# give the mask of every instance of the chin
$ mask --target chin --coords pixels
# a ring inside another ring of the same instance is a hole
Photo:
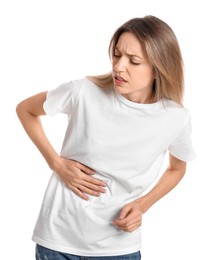
[[[122,94],[126,94],[125,91],[125,90],[122,86],[118,85],[115,84],[114,86],[114,90],[119,93]]]

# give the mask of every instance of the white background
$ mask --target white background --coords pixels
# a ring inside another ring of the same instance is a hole
[[[197,157],[195,161],[189,163],[187,174],[178,186],[174,190],[155,205],[144,215],[142,260],[208,259],[210,246],[209,179],[209,149],[210,145],[209,136],[210,130],[209,123],[209,69],[210,51],[209,29],[210,19],[207,4],[208,0],[190,1],[148,0],[144,1],[130,0],[125,1],[121,0],[106,1],[94,0],[79,0],[73,1],[57,0],[6,0],[0,2],[0,89],[1,97],[0,104],[1,122],[0,131],[1,159],[0,216],[0,259],[34,260],[34,244],[31,240],[32,233],[39,211],[46,186],[51,172],[43,159],[23,130],[17,118],[15,111],[16,105],[23,99],[38,92],[51,89],[68,80],[81,78],[87,75],[98,74],[107,72],[111,69],[108,54],[108,47],[111,36],[115,29],[130,18],[143,16],[149,14],[155,15],[167,22],[172,28],[176,34],[180,44],[185,62],[186,84],[185,106],[191,111],[193,130],[193,142]],[[51,141],[59,153],[67,119],[59,115],[53,118],[43,118],[43,124]]]

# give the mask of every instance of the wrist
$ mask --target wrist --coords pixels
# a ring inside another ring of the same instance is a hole
[[[147,212],[147,211],[152,205],[152,204],[148,197],[146,195],[142,197],[137,200],[137,202],[139,206],[139,207],[141,210],[143,214]]]
[[[54,156],[47,161],[50,168],[52,170],[56,172],[59,168],[61,164],[62,158],[58,155],[56,155]]]

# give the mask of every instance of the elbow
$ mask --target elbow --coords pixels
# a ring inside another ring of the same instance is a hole
[[[28,115],[31,114],[28,110],[26,102],[24,100],[20,102],[16,107],[16,113],[19,119],[22,120],[22,118],[23,118]]]
[[[20,102],[16,107],[16,113],[19,118],[20,118],[20,117],[24,110],[23,102]]]
[[[19,116],[21,113],[21,103],[19,103],[16,107],[16,113],[18,117],[19,117]]]

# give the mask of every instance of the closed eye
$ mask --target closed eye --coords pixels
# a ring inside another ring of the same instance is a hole
[[[140,65],[142,63],[135,62],[131,60],[130,59],[130,63],[134,65]]]

